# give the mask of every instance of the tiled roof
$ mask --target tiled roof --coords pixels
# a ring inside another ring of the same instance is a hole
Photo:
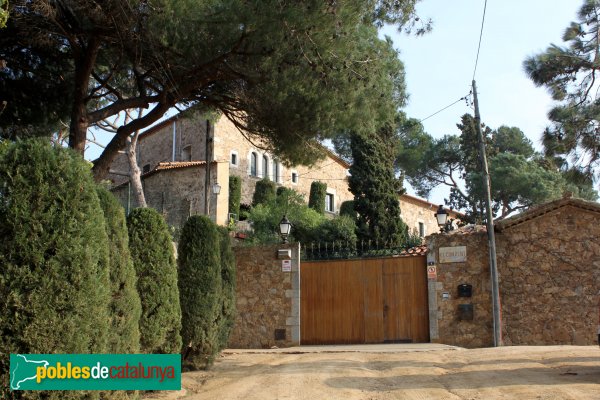
[[[600,205],[599,203],[571,197],[571,194],[567,193],[563,198],[543,204],[533,207],[526,211],[513,217],[508,218],[497,222],[495,224],[496,229],[500,231],[523,223],[539,217],[563,207],[568,206],[575,207],[589,211],[595,212],[600,214]]]
[[[174,169],[191,167],[194,166],[205,165],[207,161],[189,161],[185,162],[161,162],[157,165],[153,171],[158,171]]]
[[[421,245],[402,251],[399,256],[422,256],[427,254],[428,250],[427,246],[425,245]]]

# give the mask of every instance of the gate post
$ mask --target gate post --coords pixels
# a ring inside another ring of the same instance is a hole
[[[289,316],[286,319],[286,327],[290,329],[291,333],[291,341],[296,345],[300,345],[301,338],[300,335],[300,324],[301,320],[300,309],[300,261],[300,243],[291,244],[291,271],[290,275],[291,281],[291,290],[286,290],[285,297],[291,299],[291,308]]]
[[[428,299],[429,321],[429,334],[431,342],[438,342],[439,340],[438,311],[437,298],[437,287],[438,285],[437,278],[428,278]],[[435,238],[429,237],[427,245],[428,249],[427,258],[427,266],[436,266],[436,257]]]

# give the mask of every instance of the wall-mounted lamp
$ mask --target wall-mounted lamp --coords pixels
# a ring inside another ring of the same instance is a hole
[[[213,194],[218,195],[219,195],[221,190],[221,185],[220,187],[219,183],[214,183],[212,187],[212,190]]]
[[[448,219],[448,212],[444,209],[443,205],[440,205],[437,211],[434,215],[436,217],[439,228],[440,226],[440,233],[449,232],[455,229],[452,223],[455,219]]]
[[[291,223],[287,218],[285,214],[279,224],[280,234],[283,240],[283,244],[288,243],[288,237],[291,231],[292,224]]]

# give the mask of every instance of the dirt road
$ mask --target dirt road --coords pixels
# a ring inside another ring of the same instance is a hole
[[[596,347],[559,346],[551,347],[512,347],[469,350],[434,347],[432,351],[425,347],[411,351],[395,350],[400,346],[390,347],[383,345],[360,351],[344,351],[330,348],[298,348],[309,353],[299,353],[293,350],[270,352],[227,351],[221,356],[210,371],[185,373],[183,377],[184,390],[178,393],[162,393],[161,398],[212,399],[456,399],[600,399],[600,350]]]

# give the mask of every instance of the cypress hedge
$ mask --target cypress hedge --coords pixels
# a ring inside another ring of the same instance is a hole
[[[223,227],[218,227],[220,236],[221,279],[222,280],[221,311],[219,322],[219,349],[226,348],[235,321],[236,311],[236,268],[235,257],[231,245],[231,241],[228,230]]]
[[[202,368],[211,364],[219,350],[219,321],[222,311],[221,294],[222,290],[220,243],[221,238],[216,226],[210,219],[205,216],[196,215],[188,218],[182,230],[178,251],[179,285],[180,300],[182,305],[182,328],[181,333],[184,345],[183,352],[183,358],[184,366],[190,368]]]
[[[88,163],[71,150],[59,147],[54,148],[46,141],[39,139],[13,143],[2,151],[0,157],[0,280],[0,354],[0,379],[8,384],[9,353],[102,353],[107,351],[109,290],[108,245],[104,219]],[[9,392],[4,384],[0,390],[0,398],[22,398],[67,399],[84,397],[81,392]],[[87,393],[86,397],[97,397],[99,393]]]
[[[313,181],[311,185],[310,193],[309,198],[309,207],[321,214],[324,214],[325,210],[325,200],[326,196],[327,184],[319,181]]]
[[[181,346],[181,312],[177,282],[177,270],[175,261],[174,250],[168,227],[163,217],[156,210],[149,208],[139,208],[133,210],[127,218],[130,250],[137,277],[137,289],[141,299],[142,311],[139,327],[140,331],[140,348],[143,353],[179,353]]]
[[[112,353],[138,353],[140,349],[140,337],[139,324],[141,313],[141,300],[136,288],[137,279],[129,251],[129,242],[125,214],[123,208],[113,194],[103,188],[98,188],[97,192],[104,215],[109,244],[109,272],[111,292],[110,315],[110,322],[108,350]]]
[[[252,205],[255,206],[259,204],[266,204],[271,202],[275,200],[276,196],[276,184],[266,178],[264,178],[256,182],[255,187],[255,191],[253,197]]]
[[[241,177],[233,175],[229,177],[229,213],[235,214],[238,219],[240,214],[241,192]]]
[[[354,219],[356,218],[357,214],[355,210],[354,209],[354,202],[353,200],[343,201],[340,207],[340,216],[348,216]]]

